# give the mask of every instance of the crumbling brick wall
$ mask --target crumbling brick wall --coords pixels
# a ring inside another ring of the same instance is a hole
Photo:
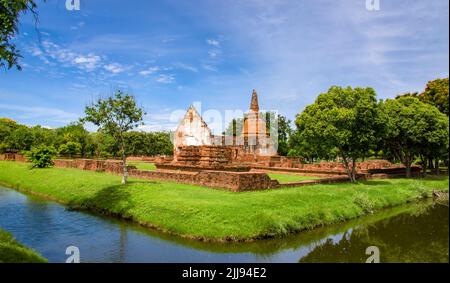
[[[225,188],[235,192],[251,190],[257,190],[273,188],[279,188],[279,183],[275,180],[271,180],[269,176],[265,173],[253,172],[235,172],[213,171],[188,172],[186,171],[152,171],[130,170],[130,176],[140,178],[151,179],[155,179],[202,186],[217,188]]]
[[[190,165],[205,166],[226,165],[232,163],[232,152],[231,148],[222,146],[187,146],[185,147],[181,147],[178,154],[176,163],[180,165]]]

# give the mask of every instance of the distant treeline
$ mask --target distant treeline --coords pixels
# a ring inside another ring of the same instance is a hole
[[[38,126],[31,127],[17,123],[16,121],[6,118],[0,118],[0,152],[19,152],[28,151],[32,148],[42,145],[53,146],[61,156],[72,157],[97,158],[115,158],[120,156],[120,144],[110,136],[101,132],[88,132],[81,123],[73,123],[61,128],[51,129]],[[171,155],[173,151],[173,146],[171,141],[169,132],[141,132],[133,131],[125,134],[127,146],[126,153],[129,156],[140,156]]]

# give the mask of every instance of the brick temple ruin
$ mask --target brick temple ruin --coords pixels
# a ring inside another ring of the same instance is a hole
[[[190,168],[217,169],[243,171],[246,164],[262,162],[266,162],[277,158],[277,137],[272,137],[265,121],[260,112],[257,92],[253,90],[250,106],[249,110],[245,116],[241,133],[232,136],[222,135],[219,136],[213,135],[211,130],[196,109],[192,105],[187,111],[176,130],[173,139],[174,149],[173,162],[169,165],[167,163],[165,168]]]

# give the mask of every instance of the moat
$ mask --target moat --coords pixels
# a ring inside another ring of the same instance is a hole
[[[51,262],[65,262],[68,257],[65,253],[68,246],[75,246],[79,248],[81,262],[365,262],[367,258],[366,249],[370,246],[376,246],[380,251],[380,262],[449,262],[449,237],[448,223],[449,211],[448,206],[428,201],[387,209],[370,216],[277,239],[262,240],[248,243],[206,243],[186,240],[161,234],[128,222],[75,211],[69,211],[64,206],[20,193],[0,186],[0,227],[12,233],[17,240],[39,252]]]

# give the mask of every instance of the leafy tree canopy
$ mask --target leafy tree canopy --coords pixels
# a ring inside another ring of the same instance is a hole
[[[327,154],[336,149],[339,155],[342,159],[352,181],[356,181],[355,163],[357,158],[365,157],[369,154],[370,150],[375,148],[380,138],[380,134],[383,130],[383,121],[378,108],[375,91],[371,88],[357,88],[333,86],[327,92],[319,95],[314,104],[307,106],[305,110],[296,117],[296,124],[299,132],[300,138],[311,146],[317,154]],[[352,166],[348,165],[350,161],[354,162]]]
[[[125,133],[143,124],[142,122],[144,113],[144,111],[136,105],[136,102],[133,96],[124,93],[119,89],[115,94],[105,99],[100,99],[91,105],[86,107],[85,111],[86,117],[80,120],[83,122],[90,122],[98,126],[100,130],[114,137],[116,142],[120,143],[122,155],[123,169],[123,173],[122,184],[126,184],[128,176],[126,161],[126,146]]]
[[[432,105],[439,109],[443,113],[449,116],[449,78],[442,79],[438,79],[428,82],[424,92],[419,95],[419,99],[424,102]]]
[[[412,97],[401,97],[396,99],[389,99],[381,104],[381,110],[383,111],[386,123],[386,132],[383,140],[384,148],[394,153],[399,160],[404,164],[407,170],[409,176],[411,165],[419,155],[425,151],[429,151],[439,155],[448,150],[449,120],[447,116],[442,113],[434,106],[421,102],[418,98]]]
[[[30,11],[37,21],[36,4],[34,0],[0,0],[0,68],[5,66],[9,69],[15,66],[20,70],[22,69],[18,63],[18,59],[22,57],[13,42],[15,36],[19,31],[19,21],[20,15]]]

